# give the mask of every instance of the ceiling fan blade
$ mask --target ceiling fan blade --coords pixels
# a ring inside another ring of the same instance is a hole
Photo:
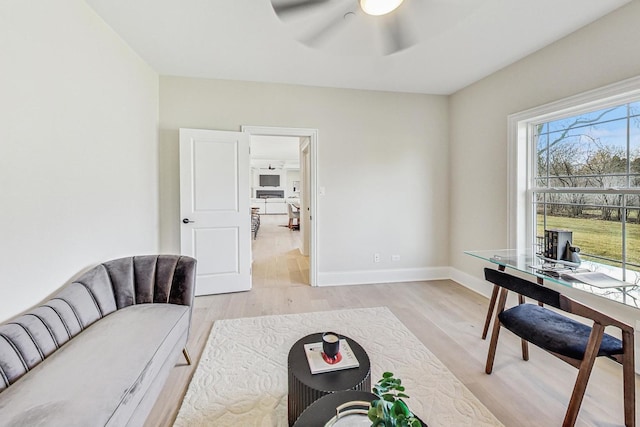
[[[335,8],[328,14],[324,14],[322,24],[317,26],[300,39],[305,45],[313,46],[321,44],[329,38],[332,34],[336,32],[341,25],[346,25],[347,13],[353,13],[353,6],[351,2],[346,2],[337,8]]]
[[[326,3],[332,0],[297,0],[284,3],[279,3],[274,4],[272,1],[272,6],[274,10],[279,17],[289,14],[297,12],[305,11],[305,9],[312,8],[320,4]]]
[[[385,55],[387,55],[407,49],[417,43],[418,39],[414,32],[408,24],[402,20],[400,14],[391,14],[386,16],[383,25],[385,36]]]

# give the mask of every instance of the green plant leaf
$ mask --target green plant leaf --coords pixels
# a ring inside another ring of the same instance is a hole
[[[373,422],[372,426],[397,427],[422,427],[422,425],[411,412],[403,398],[409,398],[409,395],[404,393],[405,389],[400,378],[393,378],[393,373],[389,372],[385,372],[373,388],[373,392],[378,398],[372,401],[368,414],[369,419]]]
[[[371,401],[371,405],[368,411],[367,415],[370,421],[374,422],[375,421],[379,418],[378,417],[377,409],[374,403],[376,401],[372,402]]]
[[[404,418],[412,416],[412,415],[407,406],[404,402],[400,400],[396,400],[393,405],[391,409],[391,412],[396,415],[396,419],[400,417]]]

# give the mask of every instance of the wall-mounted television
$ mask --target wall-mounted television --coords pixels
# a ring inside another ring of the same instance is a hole
[[[280,185],[280,176],[278,175],[260,175],[259,178],[259,185],[262,187],[279,187]]]

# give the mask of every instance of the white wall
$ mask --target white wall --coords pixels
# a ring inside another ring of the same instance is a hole
[[[448,172],[447,97],[437,96],[320,88],[286,85],[170,77],[160,77],[161,248],[166,252],[179,249],[179,221],[178,128],[186,127],[239,131],[242,125],[319,128],[319,186],[326,187],[326,196],[320,197],[317,215],[319,232],[319,282],[328,284],[345,281],[346,274],[369,282],[397,276],[395,270],[421,271],[448,265]],[[382,262],[373,264],[374,252],[382,253]],[[401,261],[391,263],[391,254],[401,254]],[[367,273],[394,270],[387,274],[374,274],[367,280]]]
[[[290,197],[299,197],[299,193],[301,184],[301,175],[299,169],[292,169],[286,171],[286,194]],[[293,183],[295,182],[299,183],[296,188],[296,192],[294,194],[294,188]]]
[[[0,2],[0,192],[2,203],[0,213],[0,319],[5,319],[38,302],[87,267],[114,257],[157,251],[158,208],[157,135],[158,109],[158,78],[83,1],[8,0]]]
[[[590,25],[504,69],[454,94],[450,99],[451,187],[451,231],[450,264],[461,273],[481,277],[483,263],[462,254],[464,250],[502,248],[507,246],[507,116],[511,114],[635,76],[640,74],[640,57],[637,53],[640,40],[640,1],[631,3]],[[640,312],[636,309],[629,314],[637,318]],[[479,290],[489,290],[487,285]],[[610,309],[618,310],[617,304]]]

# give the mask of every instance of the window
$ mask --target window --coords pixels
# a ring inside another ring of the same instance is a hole
[[[509,204],[510,242],[513,247],[527,247],[540,252],[545,230],[550,229],[568,230],[572,232],[572,244],[581,248],[580,256],[592,270],[598,270],[624,281],[640,285],[640,79],[633,79],[612,86],[514,115],[509,117],[510,133],[510,199]],[[640,306],[640,290],[622,292],[618,289],[591,290],[635,306]]]

